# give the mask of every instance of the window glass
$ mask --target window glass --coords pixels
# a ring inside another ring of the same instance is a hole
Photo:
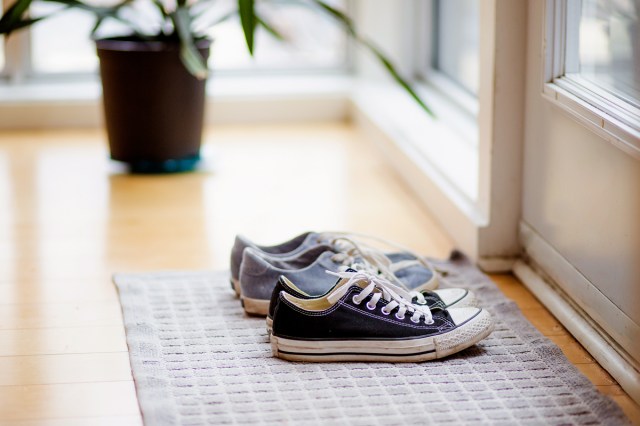
[[[254,59],[248,54],[243,33],[236,17],[217,26],[209,33],[214,40],[210,62],[210,66],[215,69],[228,70],[271,69],[339,68],[346,64],[347,55],[347,37],[340,26],[323,14],[319,14],[318,11],[305,6],[298,6],[270,4],[260,10],[264,19],[286,39],[283,43],[260,27],[256,33]],[[343,9],[346,5],[346,0],[327,2]]]
[[[433,67],[443,73],[472,94],[477,96],[479,76],[479,63],[478,58],[479,40],[479,0],[436,0],[434,4],[434,9],[435,28],[437,28],[437,34],[434,45]]]
[[[582,0],[579,16],[579,25],[568,25],[569,29],[574,28],[573,34],[569,31],[567,45],[572,46],[571,38],[577,37],[578,52],[577,62],[567,59],[567,75],[578,74],[582,77],[621,98],[640,106],[640,3],[636,0]],[[575,19],[569,14],[569,19]]]
[[[87,72],[96,71],[98,61],[95,52],[95,46],[89,36],[94,23],[93,15],[77,10],[68,10],[40,22],[31,27],[32,34],[31,43],[31,57],[34,73]],[[59,5],[42,2],[37,2],[31,5],[32,16],[41,16],[56,12],[60,9]]]
[[[286,4],[260,9],[264,18],[286,37],[287,42],[279,42],[262,28],[257,31],[255,45],[255,58],[251,58],[247,51],[242,30],[236,17],[226,20],[207,32],[214,40],[209,64],[213,69],[226,70],[330,68],[342,67],[346,64],[347,50],[347,39],[341,28],[324,15],[305,6],[292,7]],[[82,72],[92,72],[96,70],[98,61],[95,52],[95,47],[89,36],[94,20],[92,15],[79,11],[74,10],[61,13],[32,27],[32,61],[35,73]],[[197,22],[203,29],[208,22],[214,22],[222,17],[236,5],[236,1],[229,0],[207,4],[207,8]],[[39,2],[31,7],[34,16],[49,14],[57,9],[57,5]],[[123,28],[114,23],[102,26],[101,35],[123,34]],[[141,11],[148,14],[147,24],[156,21],[152,17],[156,11],[146,9]],[[332,5],[345,8],[347,0],[334,0]]]

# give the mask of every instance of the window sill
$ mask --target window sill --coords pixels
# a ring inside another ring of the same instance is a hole
[[[272,121],[303,121],[343,119],[348,115],[348,101],[353,78],[340,74],[332,75],[322,74],[297,76],[283,75],[261,77],[249,76],[219,76],[212,78],[207,86],[207,114],[205,119],[207,123],[225,122]],[[102,117],[100,101],[101,87],[98,77],[88,76],[77,81],[54,80],[32,81],[17,85],[0,85],[0,129],[82,127],[92,127],[101,125]]]
[[[430,106],[434,108],[437,118],[431,118],[402,91],[391,84],[373,84],[361,83],[356,89],[352,97],[354,118],[370,141],[378,145],[394,168],[455,241],[457,246],[473,259],[479,259],[479,246],[480,230],[488,224],[487,214],[482,209],[479,199],[480,153],[477,140],[478,128],[474,120],[469,118],[462,125],[451,127],[443,110],[450,108],[454,110],[455,106],[427,87],[421,88]],[[469,132],[475,135],[468,137]]]
[[[436,118],[430,117],[409,98],[404,92],[393,86],[368,84],[364,83],[357,88],[353,96],[354,103],[370,117],[406,151],[423,164],[425,172],[452,190],[461,205],[475,205],[478,197],[478,129],[475,119],[456,105],[444,95],[426,85],[419,86],[418,91],[434,110]]]

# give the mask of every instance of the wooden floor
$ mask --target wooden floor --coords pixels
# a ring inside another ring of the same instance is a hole
[[[227,267],[229,252],[235,233],[242,233],[261,243],[277,242],[305,230],[349,230],[370,233],[398,241],[428,255],[445,257],[454,245],[388,166],[381,155],[371,147],[347,124],[215,127],[208,130],[206,150],[212,169],[198,173],[172,176],[127,176],[109,162],[102,132],[95,131],[0,132],[0,425],[133,425],[142,423],[131,375],[117,293],[109,278],[113,272],[167,269],[206,269]],[[507,274],[492,277],[508,297],[512,298],[536,327],[560,346],[570,360],[602,391],[615,399],[635,423],[640,424],[640,410],[618,385],[516,279]]]

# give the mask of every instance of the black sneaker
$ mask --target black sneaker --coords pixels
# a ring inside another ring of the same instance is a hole
[[[459,288],[451,288],[420,292],[414,291],[409,293],[413,304],[426,305],[432,310],[438,309],[442,310],[452,308],[475,307],[477,304],[477,300],[474,294],[470,290]],[[340,284],[340,280],[325,293],[316,295],[310,294],[297,286],[289,279],[285,276],[281,276],[278,280],[274,288],[271,296],[266,320],[267,328],[267,333],[271,333],[273,318],[273,314],[276,305],[279,299],[279,293],[283,291],[300,299],[309,299],[322,297],[331,292]],[[347,272],[356,272],[356,270],[349,268]]]
[[[331,362],[336,361],[417,362],[445,357],[475,344],[490,334],[493,328],[492,318],[486,310],[472,307],[430,311],[429,307],[411,304],[399,288],[379,277],[365,272],[345,272],[334,274],[342,278],[337,286],[322,298],[303,299],[281,291],[274,310],[271,343],[273,356],[293,361]]]

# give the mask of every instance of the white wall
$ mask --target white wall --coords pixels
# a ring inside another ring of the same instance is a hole
[[[640,162],[587,129],[541,95],[544,1],[529,2],[526,106],[523,189],[523,224],[540,242],[549,246],[550,250],[530,250],[531,259],[544,269],[569,296],[631,355],[636,361],[640,361],[640,346],[637,339],[640,321]],[[566,264],[573,269],[567,273]]]

